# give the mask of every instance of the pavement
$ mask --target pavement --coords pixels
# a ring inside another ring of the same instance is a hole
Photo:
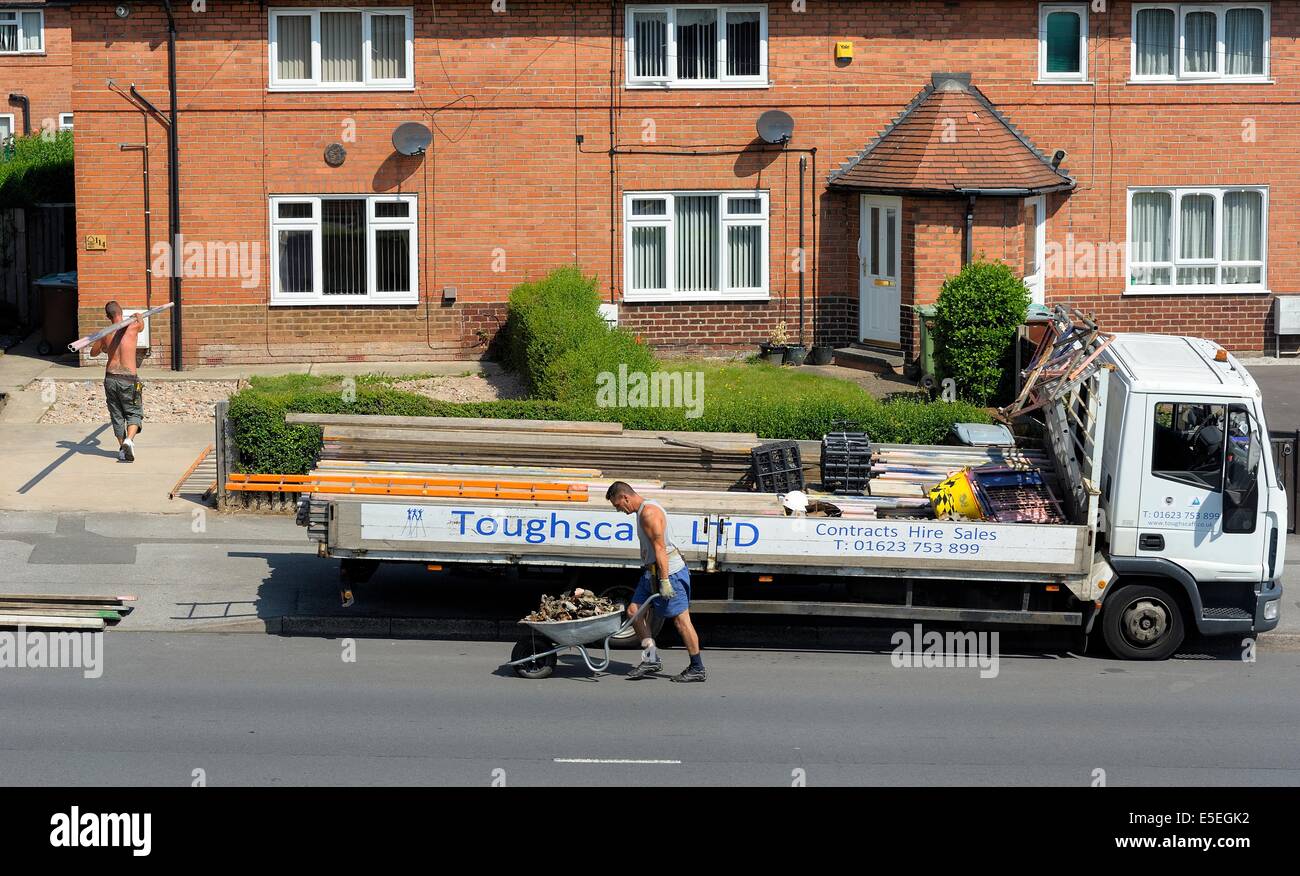
[[[982,677],[978,668],[910,668],[886,654],[707,650],[708,682],[681,686],[661,676],[631,683],[624,660],[598,678],[566,656],[550,679],[523,680],[502,667],[510,649],[499,643],[367,639],[350,641],[172,633],[104,636],[98,679],[79,669],[2,669],[6,705],[0,715],[0,785],[190,786],[200,774],[208,786],[385,785],[540,786],[874,785],[1094,786],[1102,773],[1107,787],[1300,785],[1300,735],[1284,731],[1300,719],[1300,654],[1269,654],[1256,661],[1187,659],[1157,664],[1122,664],[1102,659],[1017,653],[1000,646],[995,676]],[[669,671],[685,663],[679,651],[666,654]]]
[[[1259,386],[1264,400],[1265,416],[1270,431],[1290,431],[1300,429],[1300,358],[1270,359],[1245,360],[1246,367]]]

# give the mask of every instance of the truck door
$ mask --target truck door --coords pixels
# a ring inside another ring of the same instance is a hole
[[[1260,495],[1257,484],[1258,450],[1252,420],[1244,404],[1171,396],[1152,396],[1147,415],[1147,456],[1141,491],[1137,556],[1162,556],[1191,572],[1199,581],[1263,581],[1263,570],[1257,525]]]

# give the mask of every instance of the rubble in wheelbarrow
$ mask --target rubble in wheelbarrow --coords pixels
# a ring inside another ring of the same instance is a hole
[[[555,597],[543,594],[539,609],[526,616],[523,620],[530,622],[566,621],[596,617],[618,610],[620,607],[607,598],[599,597],[591,591],[578,588]]]

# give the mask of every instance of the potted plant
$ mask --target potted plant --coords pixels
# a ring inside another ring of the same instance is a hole
[[[760,343],[760,355],[763,361],[776,365],[782,364],[785,358],[787,345],[789,344],[789,336],[785,321],[781,321],[774,328],[767,343]]]
[[[813,365],[829,365],[833,360],[833,346],[825,344],[815,344],[811,349],[808,356],[807,363]]]
[[[794,366],[799,366],[803,365],[808,353],[808,349],[806,345],[802,343],[802,338],[787,342],[785,349],[784,363]],[[786,325],[781,322],[781,326]]]

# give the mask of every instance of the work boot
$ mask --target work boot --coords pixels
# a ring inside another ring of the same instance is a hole
[[[630,680],[635,680],[643,678],[648,675],[662,671],[663,665],[661,661],[648,661],[644,660],[627,674],[626,678]]]
[[[706,682],[706,670],[702,667],[689,666],[680,673],[672,677],[671,681],[680,683],[697,682]]]

